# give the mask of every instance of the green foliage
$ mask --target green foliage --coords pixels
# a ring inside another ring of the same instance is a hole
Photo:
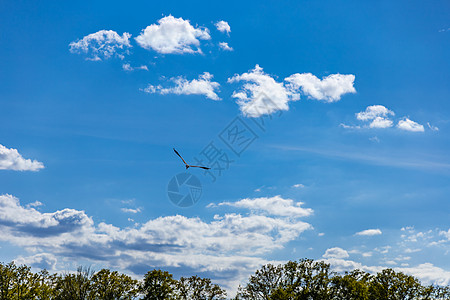
[[[323,262],[317,262],[307,259],[303,259],[296,262],[290,261],[283,265],[275,266],[269,264],[256,271],[254,275],[250,276],[249,281],[245,287],[240,287],[236,299],[275,300],[310,300],[314,299],[333,300],[431,300],[450,300],[450,287],[422,286],[416,278],[387,268],[376,275],[372,275],[360,270],[354,270],[341,275],[330,271],[330,265]]]
[[[226,292],[217,285],[216,284],[212,284],[210,278],[201,278],[197,276],[192,276],[188,278],[181,277],[177,284],[177,299],[184,300],[217,300],[226,298]]]
[[[124,274],[120,274],[116,271],[112,272],[107,269],[103,269],[93,275],[91,279],[91,289],[89,295],[89,299],[96,300],[127,300],[134,299],[137,295],[139,290],[138,285],[138,281],[134,280],[130,277]]]
[[[175,295],[176,284],[176,280],[174,280],[172,275],[166,271],[156,270],[147,272],[145,276],[142,291],[145,296],[141,299],[149,300],[153,300],[174,299]]]
[[[213,284],[209,278],[202,278],[197,276],[185,277],[175,280],[170,273],[160,270],[149,271],[141,282],[133,279],[127,275],[105,269],[95,272],[88,268],[79,267],[76,273],[50,274],[46,269],[34,274],[26,265],[17,266],[12,262],[7,264],[0,263],[0,300],[130,300],[134,299],[169,300],[226,300],[226,292],[218,284]],[[388,300],[450,300],[450,286],[423,285],[414,277],[388,268],[376,274],[370,274],[360,270],[355,270],[340,274],[331,271],[328,263],[306,259],[302,259],[277,266],[269,264],[262,267],[251,276],[244,287],[239,287],[238,293],[234,299],[263,300]]]

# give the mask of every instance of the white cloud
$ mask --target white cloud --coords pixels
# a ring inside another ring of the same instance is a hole
[[[126,63],[122,65],[123,70],[128,71],[140,70],[144,70],[148,71],[148,67],[146,65],[142,65],[138,67],[133,67],[128,63]]]
[[[204,221],[198,217],[172,216],[159,217],[133,227],[120,228],[110,224],[102,223],[96,224],[84,212],[71,209],[65,209],[49,213],[41,213],[32,208],[23,207],[17,198],[10,195],[1,195],[0,200],[0,241],[6,241],[33,251],[33,256],[20,260],[54,265],[53,256],[59,261],[65,260],[98,262],[111,268],[142,274],[155,267],[195,269],[198,274],[207,273],[209,278],[213,274],[222,280],[230,288],[236,288],[239,282],[246,279],[256,269],[268,262],[262,255],[282,248],[289,242],[297,239],[306,230],[312,229],[311,225],[296,218],[263,215],[253,213],[247,216],[233,213],[214,216],[212,221]]]
[[[53,254],[49,253],[40,253],[30,256],[26,257],[20,256],[13,260],[16,264],[17,265],[22,265],[24,264],[31,267],[39,269],[54,270],[57,262],[57,259]]]
[[[305,73],[301,74],[297,73],[292,75],[284,80],[290,83],[290,88],[296,90],[300,88],[304,94],[311,98],[318,100],[323,100],[327,102],[335,102],[341,99],[341,96],[348,93],[357,93],[353,85],[354,85],[355,76],[351,74],[350,75],[334,74],[325,77],[321,80],[312,74],[310,73]]]
[[[355,126],[353,125],[349,125],[342,123],[341,122],[340,127],[342,127],[346,129],[361,129],[361,127],[356,125]]]
[[[424,130],[424,126],[405,117],[405,118],[399,121],[397,125],[397,126],[399,129],[413,132],[423,132]]]
[[[223,33],[225,33],[225,31],[228,35],[231,31],[230,24],[229,26],[228,22],[221,20],[223,21],[218,21],[215,25],[217,29],[218,30]]]
[[[23,158],[21,154],[19,154],[18,149],[8,148],[0,144],[0,170],[5,170],[28,171],[37,171],[44,168],[43,163],[35,160],[27,159]]]
[[[356,114],[356,119],[364,121],[376,119],[378,117],[386,117],[390,115],[394,116],[395,114],[394,112],[381,105],[371,105],[373,106],[368,106],[365,111],[357,113]]]
[[[372,137],[368,139],[373,142],[380,143],[380,139],[376,136]]]
[[[216,94],[215,90],[220,88],[220,84],[212,81],[213,75],[205,71],[198,79],[194,79],[190,81],[180,76],[180,77],[171,78],[171,81],[175,83],[175,87],[164,88],[160,85],[156,86],[150,85],[142,91],[149,93],[158,93],[164,95],[168,94],[187,95],[203,95],[210,99],[215,100],[221,100],[221,98]]]
[[[439,234],[440,235],[444,236],[446,238],[450,241],[450,229],[447,231],[440,231]]]
[[[262,211],[275,216],[300,217],[310,216],[313,212],[313,210],[309,208],[301,208],[302,202],[295,202],[291,199],[283,199],[280,195],[272,197],[264,197],[251,199],[247,198],[236,202],[225,202],[219,203],[219,206],[224,205],[248,209],[252,211]]]
[[[220,48],[225,51],[233,51],[233,48],[229,46],[227,42],[220,42],[219,45]]]
[[[39,201],[36,201],[27,205],[27,208],[32,207],[38,207],[43,205],[44,204]]]
[[[304,188],[305,186],[304,185],[299,183],[300,184],[295,184],[291,187],[296,188]]]
[[[355,233],[355,235],[362,236],[368,236],[381,235],[382,233],[383,232],[379,229],[366,229],[368,230],[364,230],[360,232]]]
[[[133,213],[135,214],[141,212],[141,209],[139,208],[134,209],[130,208],[121,208],[121,211],[125,213]]]
[[[86,59],[97,61],[97,60],[108,59],[115,55],[122,59],[124,58],[124,54],[128,54],[128,48],[132,47],[129,40],[132,35],[126,32],[121,36],[116,32],[111,30],[102,30],[88,35],[77,41],[72,42],[69,44],[70,52],[79,54],[83,53],[90,56]]]
[[[330,248],[326,250],[325,254],[322,256],[325,258],[345,258],[349,257],[349,255],[347,251],[343,249],[338,247],[333,247],[335,248]]]
[[[388,117],[396,115],[394,112],[381,105],[373,105],[367,107],[366,110],[355,114],[357,119],[361,121],[371,121],[368,127],[371,128],[388,128],[393,127],[393,121]],[[405,117],[398,121],[397,128],[408,131],[417,132],[424,132],[424,126]],[[350,126],[341,124],[342,127],[347,128],[362,128],[357,126]],[[436,131],[439,130],[437,127],[431,126],[428,122],[428,127],[432,130]]]
[[[431,123],[427,122],[427,126],[433,131],[439,131],[439,128],[430,124]]]
[[[137,43],[142,47],[146,49],[152,49],[158,53],[167,54],[202,53],[200,46],[200,40],[210,40],[209,30],[206,28],[195,28],[191,25],[189,20],[185,20],[182,18],[176,18],[170,15],[158,20],[159,25],[155,24],[146,27],[136,39]]]
[[[430,263],[424,263],[414,267],[394,267],[395,272],[402,272],[406,274],[409,274],[419,279],[423,284],[450,285],[450,272],[437,267]],[[330,258],[323,261],[329,263],[334,271],[340,272],[349,271],[356,269],[371,273],[379,272],[386,268],[382,266],[367,266],[355,261],[347,260],[339,258]],[[396,261],[387,261],[386,264],[396,264]]]
[[[229,83],[240,82],[242,81],[247,82],[242,86],[242,90],[233,92],[232,97],[236,98],[239,106],[244,115],[251,117],[258,117],[262,115],[271,114],[277,111],[289,110],[288,102],[298,100],[300,99],[300,95],[290,91],[281,83],[275,81],[270,75],[266,74],[260,66],[256,65],[254,69],[247,73],[244,73],[240,75],[237,74],[227,80]]]
[[[245,116],[254,117],[258,117],[280,111],[286,111],[289,109],[288,102],[299,100],[301,92],[311,98],[318,100],[324,100],[328,102],[338,101],[343,94],[356,92],[353,86],[354,75],[348,75],[334,74],[324,78],[321,80],[311,74],[294,74],[284,79],[284,82],[278,82],[271,76],[265,73],[258,64],[255,68],[247,73],[237,74],[227,80],[229,83],[244,82],[241,90],[234,91],[232,97],[236,98],[241,110]]]
[[[372,128],[388,128],[393,126],[393,122],[391,120],[381,117],[377,117],[370,123],[369,127]]]

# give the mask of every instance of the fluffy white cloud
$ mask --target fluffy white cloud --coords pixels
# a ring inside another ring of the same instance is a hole
[[[196,28],[191,25],[189,20],[185,20],[182,18],[176,18],[170,15],[157,20],[159,24],[153,24],[146,27],[139,36],[135,38],[140,46],[146,49],[152,49],[158,53],[167,54],[201,53],[200,44],[200,40],[210,40],[209,30],[206,28]]]
[[[382,233],[383,232],[379,229],[369,229],[365,230],[355,233],[355,235],[362,236],[368,236],[381,235]]]
[[[228,43],[224,42],[220,42],[219,45],[220,48],[225,51],[233,51],[233,48],[228,45]]]
[[[276,81],[270,75],[266,74],[260,66],[256,65],[254,69],[247,73],[244,73],[240,75],[237,74],[227,80],[229,83],[240,82],[247,82],[242,86],[242,90],[233,92],[232,97],[236,98],[239,106],[244,115],[251,117],[258,117],[262,115],[271,114],[277,111],[289,110],[288,102],[298,100],[300,99],[300,95],[289,90],[283,84]]]
[[[132,35],[126,32],[121,37],[117,32],[110,30],[102,30],[88,35],[77,41],[72,42],[69,44],[70,52],[79,54],[83,53],[89,55],[88,60],[96,60],[94,61],[110,58],[115,55],[122,59],[124,58],[124,54],[128,54],[128,50],[131,46],[129,39]]]
[[[450,272],[438,267],[437,267],[430,263],[424,263],[418,265],[414,267],[394,267],[395,272],[402,272],[413,276],[419,279],[423,284],[450,285]],[[322,260],[331,265],[331,267],[334,271],[341,272],[350,271],[356,269],[371,273],[380,272],[387,267],[383,266],[367,266],[355,261],[343,259],[344,258],[329,258]],[[396,261],[387,261],[384,263],[391,264],[396,264]],[[408,264],[401,264],[406,266]]]
[[[386,117],[390,115],[394,116],[395,114],[394,112],[381,105],[371,105],[373,106],[368,106],[365,111],[357,113],[356,114],[356,119],[364,121],[376,119],[378,117]]]
[[[160,85],[156,86],[150,85],[142,91],[149,93],[158,93],[164,95],[168,94],[187,95],[203,95],[210,99],[215,100],[221,100],[219,96],[216,94],[215,90],[219,88],[220,84],[216,82],[211,81],[213,75],[205,71],[198,79],[194,79],[190,81],[180,76],[170,79],[175,83],[175,87],[165,88]]]
[[[223,202],[219,204],[219,206],[224,205],[236,207],[249,209],[252,211],[260,211],[268,213],[270,215],[280,216],[297,217],[303,217],[311,215],[313,212],[313,210],[309,208],[305,208],[301,207],[302,202],[295,202],[291,199],[283,199],[280,195],[272,197],[264,197],[251,199],[247,198],[236,202]]]
[[[370,123],[369,127],[372,128],[388,128],[393,126],[393,122],[389,119],[388,119],[381,117],[377,117]]]
[[[388,128],[393,126],[393,121],[388,117],[396,115],[394,112],[381,105],[373,105],[367,107],[366,110],[355,114],[357,119],[361,121],[371,121],[368,127],[371,128]],[[405,117],[398,121],[397,128],[408,131],[417,132],[424,132],[424,126]],[[358,129],[363,128],[367,128],[367,126],[362,127],[360,126],[352,126],[341,124],[342,127],[347,128],[353,128]],[[436,131],[439,130],[437,127],[431,126],[428,122],[428,127],[432,130]]]
[[[122,65],[123,70],[128,71],[140,70],[144,70],[148,71],[148,67],[146,65],[142,65],[138,67],[133,67],[128,63],[126,63]]]
[[[325,258],[345,258],[349,257],[349,255],[347,251],[339,247],[334,247],[326,250],[324,255],[322,256]]]
[[[42,213],[32,208],[23,207],[17,198],[10,195],[1,195],[0,200],[0,241],[6,241],[33,251],[33,257],[20,257],[16,260],[36,264],[55,266],[55,257],[58,261],[68,259],[75,261],[85,260],[105,264],[109,267],[124,270],[138,274],[142,274],[155,267],[168,267],[194,269],[198,272],[212,274],[223,279],[223,283],[230,288],[236,288],[238,283],[263,264],[268,263],[261,255],[277,249],[282,249],[286,243],[295,240],[306,230],[312,229],[311,225],[296,218],[273,216],[252,213],[246,216],[234,213],[214,216],[212,221],[204,221],[197,217],[169,216],[152,219],[143,224],[137,224],[133,227],[121,228],[105,223],[96,224],[82,211],[66,209],[50,213]]]
[[[23,158],[19,153],[17,149],[10,148],[6,148],[6,147],[0,144],[0,170],[5,170],[28,171],[37,171],[45,167],[44,166],[43,163],[35,160],[27,159]]]
[[[323,100],[327,102],[334,102],[340,100],[342,95],[349,93],[356,93],[354,86],[355,75],[351,75],[333,74],[323,78],[322,80],[310,73],[305,73],[301,74],[297,73],[292,75],[284,80],[290,83],[290,88],[295,89],[295,90],[301,88],[302,92],[309,97],[318,100]]]
[[[405,117],[405,118],[399,121],[397,125],[397,126],[399,129],[413,132],[423,132],[424,130],[424,126]]]
[[[237,74],[227,80],[229,83],[244,82],[241,90],[234,91],[232,97],[236,98],[241,110],[245,116],[254,117],[258,117],[280,111],[285,111],[289,109],[288,102],[299,100],[302,93],[313,99],[331,102],[338,101],[343,94],[356,92],[353,86],[354,75],[348,75],[334,74],[324,78],[321,80],[311,74],[294,74],[284,79],[284,82],[278,82],[271,76],[265,73],[259,65],[256,65],[254,69],[240,75]]]
[[[57,262],[57,258],[53,255],[49,253],[40,253],[38,254],[26,257],[20,256],[13,260],[17,265],[21,265],[26,264],[24,265],[30,266],[34,268],[50,270],[55,270],[55,267]]]
[[[381,105],[373,105],[367,107],[365,111],[356,113],[356,119],[363,121],[367,121],[372,120],[369,126],[371,128],[387,128],[393,126],[393,122],[390,119],[386,118],[390,115],[395,116],[394,112]]]
[[[228,22],[221,20],[222,21],[218,21],[215,25],[217,29],[218,30],[223,33],[225,33],[225,32],[229,34],[231,31],[230,24],[229,26]]]

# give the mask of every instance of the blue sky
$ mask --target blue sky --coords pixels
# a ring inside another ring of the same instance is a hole
[[[0,122],[0,228],[0,260],[18,262],[57,271],[74,269],[80,264],[117,269],[138,277],[154,267],[169,270],[177,276],[196,274],[209,277],[232,291],[261,265],[306,257],[325,260],[339,271],[357,267],[372,272],[388,266],[416,276],[426,283],[450,284],[450,228],[449,87],[450,5],[445,1],[379,1],[375,3],[356,1],[255,1],[223,3],[167,1],[119,3],[78,1],[69,3],[13,1],[0,3]],[[216,180],[199,168],[187,170],[202,181],[202,197],[193,207],[181,208],[169,201],[166,187],[172,176],[186,171],[172,150],[173,146],[192,164],[211,143],[230,161],[219,175],[217,161],[210,163]],[[247,137],[254,137],[238,157],[222,140],[235,125],[234,121],[248,125]],[[256,125],[264,119],[263,129]]]

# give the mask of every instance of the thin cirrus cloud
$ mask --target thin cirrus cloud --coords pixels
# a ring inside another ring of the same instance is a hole
[[[215,23],[215,25],[218,31],[229,34],[231,32],[231,28],[228,22],[222,20]]]
[[[100,31],[90,34],[80,39],[69,44],[70,49],[70,53],[83,54],[87,55],[87,60],[99,61],[103,59],[108,59],[114,56],[116,56],[123,60],[125,54],[129,53],[128,49],[132,47],[130,41],[131,34],[124,32],[121,37],[117,32],[111,30],[100,30]]]
[[[11,195],[0,195],[0,240],[28,249],[33,249],[32,256],[19,258],[25,262],[32,262],[39,265],[52,265],[54,269],[64,268],[63,261],[68,258],[75,258],[101,263],[108,262],[109,266],[138,274],[142,274],[155,266],[162,267],[190,268],[222,278],[226,285],[235,287],[258,267],[267,262],[263,257],[264,254],[281,249],[289,242],[297,239],[304,231],[313,229],[311,225],[296,218],[289,217],[282,211],[271,215],[265,213],[264,209],[253,211],[248,204],[241,207],[251,210],[253,214],[243,215],[234,213],[216,214],[211,221],[205,221],[198,217],[187,217],[179,215],[159,217],[133,227],[121,228],[101,222],[97,224],[83,211],[68,208],[48,213],[42,213],[33,208],[21,205],[19,199]],[[295,204],[291,203],[292,208],[299,208]],[[286,206],[278,201],[280,207]]]
[[[207,72],[202,73],[198,79],[188,80],[182,76],[176,77],[169,79],[175,84],[174,86],[165,88],[160,85],[155,86],[153,85],[148,85],[143,91],[147,93],[158,93],[162,95],[172,94],[183,95],[203,95],[210,99],[215,100],[221,100],[221,98],[217,95],[216,90],[218,90],[221,85],[217,82],[212,81],[213,75]]]
[[[170,15],[159,19],[157,24],[152,24],[143,29],[140,35],[135,38],[136,42],[145,49],[152,50],[162,54],[185,54],[202,53],[200,46],[200,40],[207,40],[211,39],[208,28],[197,28],[191,25],[189,20],[185,20],[182,18],[176,18]]]
[[[369,229],[365,230],[355,233],[355,235],[360,236],[370,236],[381,235],[382,233],[383,232],[379,229]]]
[[[16,150],[18,149],[8,148],[0,144],[0,170],[4,170],[27,171],[37,171],[44,168],[44,164],[36,160],[27,159],[23,158],[21,154]]]
[[[354,75],[333,74],[320,79],[310,73],[298,74],[294,74],[284,79],[284,82],[278,82],[271,76],[265,73],[259,65],[256,65],[254,69],[242,74],[237,74],[227,80],[230,83],[244,82],[240,90],[234,91],[232,97],[237,99],[237,102],[244,115],[251,117],[258,117],[262,115],[271,114],[278,111],[287,111],[289,108],[288,102],[299,100],[301,93],[311,99],[320,100],[327,102],[334,102],[340,100],[342,95],[356,92],[353,86],[354,82]]]
[[[145,65],[143,65],[136,67],[131,66],[129,63],[126,63],[122,65],[123,70],[125,71],[129,71],[129,72],[137,70],[143,70],[148,71],[148,67]]]

